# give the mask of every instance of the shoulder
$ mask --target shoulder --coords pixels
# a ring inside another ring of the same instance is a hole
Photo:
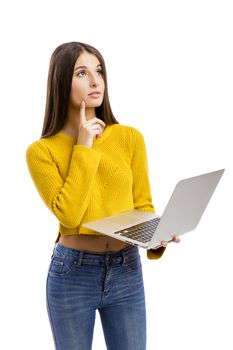
[[[124,142],[124,144],[127,150],[132,154],[136,151],[141,148],[142,150],[145,146],[145,143],[143,135],[138,129],[132,126],[128,125],[117,124],[114,124],[110,127],[112,127],[112,136],[113,136],[119,140],[119,142]]]
[[[63,143],[69,141],[70,143],[71,139],[70,141],[71,138],[68,136],[59,132],[57,134],[47,137],[43,137],[33,142],[28,146],[27,151],[41,151],[48,152],[53,149],[57,147],[61,142]]]
[[[134,138],[143,138],[143,136],[141,132],[136,128],[132,126],[128,125],[116,124],[112,124],[111,127],[113,132],[115,132],[119,134],[123,134],[127,137]]]
[[[45,139],[41,139],[37,140],[31,143],[27,148],[26,153],[37,152],[41,151],[46,150],[46,144]]]
[[[27,162],[30,162],[36,159],[41,158],[46,158],[51,156],[50,146],[51,142],[50,138],[43,138],[33,142],[27,147],[26,152],[26,156]]]

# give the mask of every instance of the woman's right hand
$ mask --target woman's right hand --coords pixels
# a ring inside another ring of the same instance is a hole
[[[102,120],[95,117],[88,120],[86,119],[85,110],[85,102],[84,99],[81,103],[80,110],[79,131],[78,133],[77,144],[82,145],[89,147],[92,147],[93,141],[95,137],[101,137],[102,134],[105,127],[105,123]]]

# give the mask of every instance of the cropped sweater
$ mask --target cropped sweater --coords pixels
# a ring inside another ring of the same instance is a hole
[[[152,203],[148,172],[148,167],[145,143],[142,134],[135,128],[118,124],[107,125],[101,137],[93,140],[92,148],[77,144],[75,139],[61,131],[55,135],[35,141],[27,148],[26,155],[27,164],[33,181],[46,206],[50,209],[59,221],[59,231],[55,241],[57,243],[60,235],[77,235],[81,234],[102,235],[90,229],[83,227],[82,224],[134,208],[151,212],[156,212]],[[164,247],[153,250],[147,250],[147,258],[152,259],[157,259],[164,253]]]

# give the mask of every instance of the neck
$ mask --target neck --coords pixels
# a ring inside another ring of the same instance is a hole
[[[80,121],[80,109],[69,107],[66,121],[64,126],[62,129],[65,133],[75,138],[76,138],[78,137],[78,133]],[[95,108],[85,108],[85,112],[86,120],[89,120],[96,117]]]

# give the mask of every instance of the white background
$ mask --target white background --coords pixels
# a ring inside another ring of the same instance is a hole
[[[53,350],[53,342],[45,304],[45,285],[48,266],[58,228],[56,220],[43,204],[34,187],[26,167],[25,152],[28,145],[40,137],[43,119],[49,59],[54,49],[62,43],[69,41],[82,41],[95,46],[104,56],[108,72],[109,92],[113,112],[120,123],[138,128],[144,135],[147,147],[153,203],[161,215],[176,182],[183,178],[222,168],[227,168],[197,229],[183,237],[179,245],[171,244],[162,259],[155,261],[147,260],[145,251],[141,250],[144,272],[148,319],[148,350],[169,350],[220,349],[229,350],[233,348],[232,331],[233,312],[232,295],[232,232],[232,126],[233,60],[232,38],[233,30],[231,1],[221,0],[211,0],[105,1],[48,1],[43,5],[38,1],[13,1],[1,2],[0,16],[1,53],[0,57],[1,115],[1,255],[1,290],[0,307],[1,329],[0,348],[6,350],[18,349],[31,350]],[[105,346],[99,318],[97,314],[93,350],[104,350]]]

